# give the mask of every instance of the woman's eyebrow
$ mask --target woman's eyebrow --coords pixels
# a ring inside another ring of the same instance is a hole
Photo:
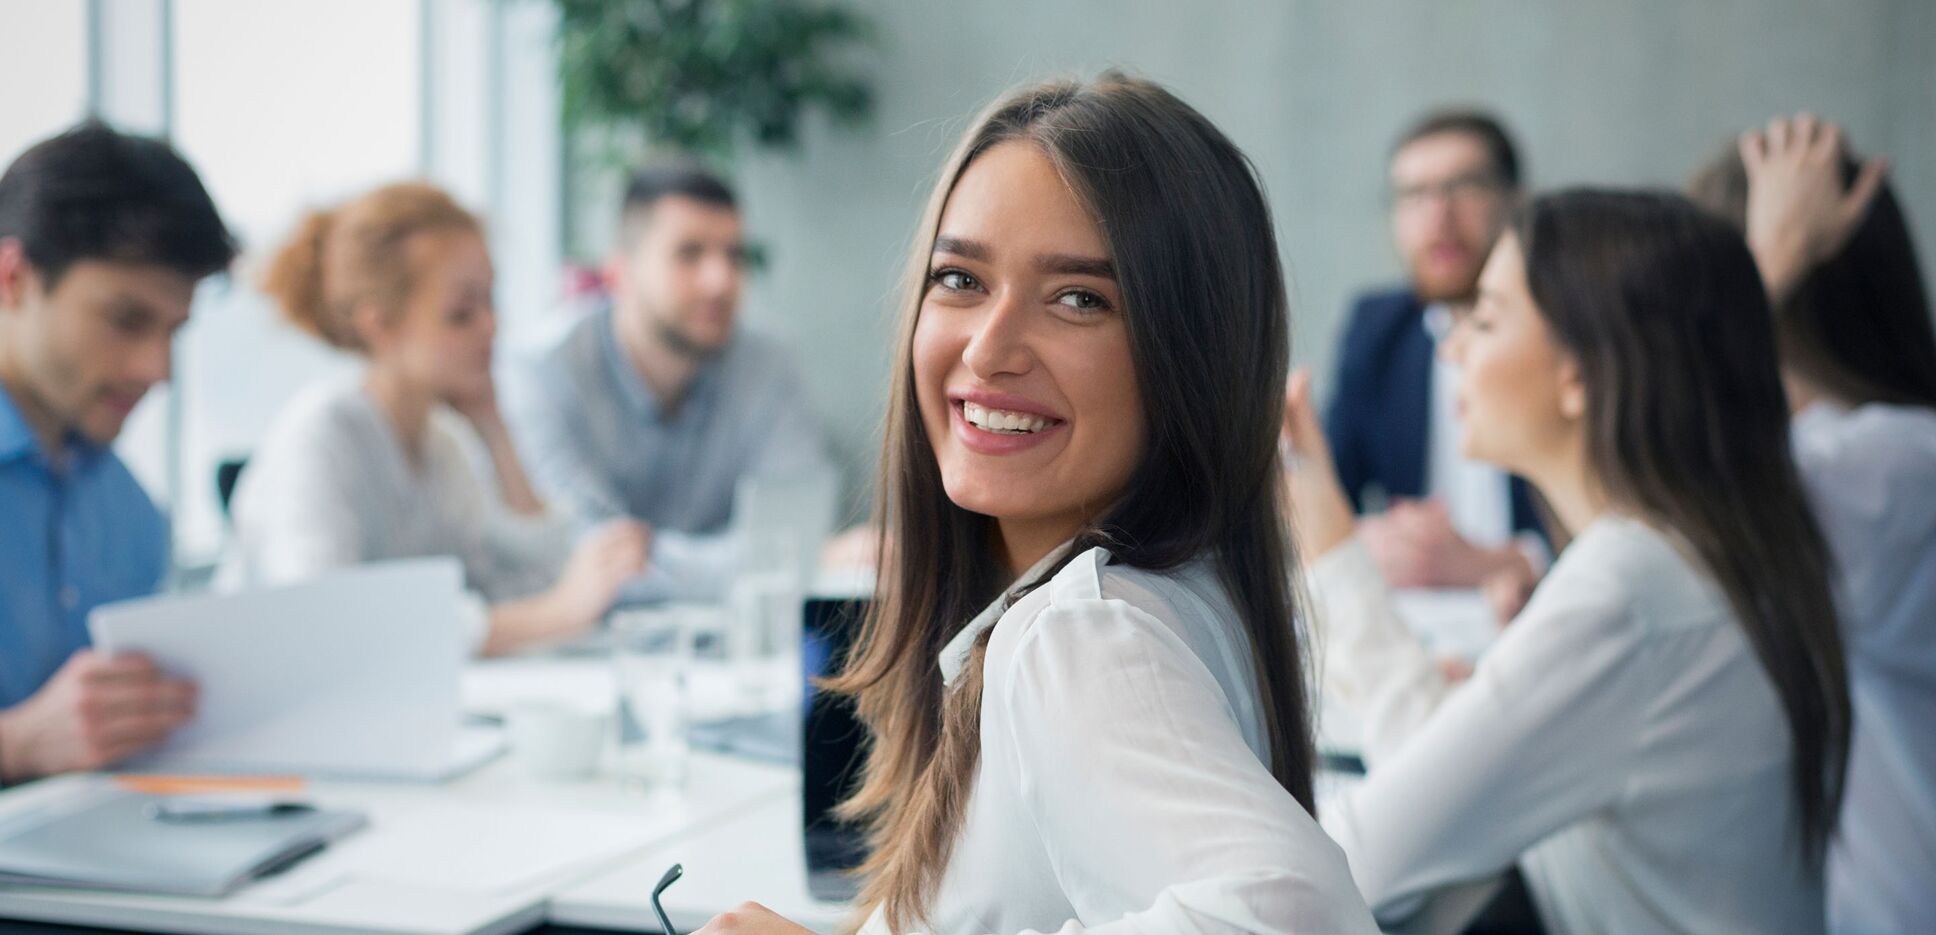
[[[1051,274],[1080,275],[1112,280],[1116,278],[1112,261],[1107,258],[1064,254],[1048,254],[1038,256],[1035,260],[1035,265],[1038,271]]]
[[[1050,274],[1080,275],[1115,280],[1114,264],[1109,258],[1071,254],[1043,254],[1036,257],[1033,264],[1039,272]],[[993,254],[987,245],[979,241],[944,235],[936,238],[933,249],[934,253],[946,253],[981,262],[990,262]]]
[[[937,253],[947,253],[982,262],[988,262],[993,252],[983,243],[977,241],[943,235],[936,238],[933,249]]]

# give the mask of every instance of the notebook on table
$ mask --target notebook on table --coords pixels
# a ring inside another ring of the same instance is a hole
[[[317,809],[217,820],[171,821],[159,807],[168,797],[129,792],[104,783],[85,786],[0,823],[0,883],[206,897],[223,897],[248,882],[282,871],[367,824],[361,813]]]

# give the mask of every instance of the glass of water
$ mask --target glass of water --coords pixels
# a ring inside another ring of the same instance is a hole
[[[801,566],[799,545],[796,538],[781,532],[767,531],[744,536],[739,566],[729,592],[729,600],[738,634],[734,659],[758,659],[789,654],[796,649],[799,606],[805,590],[806,577]]]
[[[625,611],[613,617],[613,654],[619,705],[613,768],[622,785],[650,790],[677,788],[684,783],[688,770],[691,695],[689,683],[695,633],[693,614],[676,606]]]
[[[770,701],[773,663],[797,655],[799,619],[804,583],[799,563],[797,542],[791,537],[771,530],[743,536],[739,566],[728,595],[729,625],[726,657],[738,676],[744,705],[763,710]]]

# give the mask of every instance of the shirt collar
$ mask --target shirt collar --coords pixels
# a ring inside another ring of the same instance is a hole
[[[626,405],[636,413],[647,415],[656,420],[664,410],[657,397],[643,379],[625,352],[616,332],[616,308],[608,305],[602,313],[603,320],[599,328],[600,342],[606,366]]]
[[[20,411],[11,394],[4,386],[0,386],[0,462],[4,462],[37,457],[48,464],[54,464],[54,453],[44,451],[39,438]],[[69,432],[62,452],[57,453],[70,462],[80,461],[99,449],[78,434]]]
[[[1425,307],[1422,317],[1422,327],[1436,345],[1450,330],[1453,324],[1451,308],[1446,304],[1435,302]]]
[[[604,319],[600,328],[600,340],[606,365],[626,404],[633,412],[655,422],[666,420],[668,415],[662,400],[645,381],[627,354],[616,333],[616,305],[607,305],[603,312]],[[721,362],[732,349],[730,344],[717,355],[700,365],[687,388],[679,408],[685,410],[709,396],[718,380],[717,373],[721,368]]]
[[[0,386],[0,461],[10,461],[33,453],[38,447],[37,438],[18,410],[4,386]]]
[[[1000,597],[993,601],[956,634],[939,652],[938,660],[945,685],[951,685],[965,664],[975,641],[980,634],[996,624],[1009,607],[1011,594],[1019,587],[1032,582],[1067,554],[1073,543],[1073,539],[1057,546],[1004,589]]]

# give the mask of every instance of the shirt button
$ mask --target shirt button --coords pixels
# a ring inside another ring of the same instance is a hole
[[[59,596],[60,602],[65,609],[71,611],[77,608],[80,602],[80,595],[78,589],[72,585],[67,585],[60,589]]]

